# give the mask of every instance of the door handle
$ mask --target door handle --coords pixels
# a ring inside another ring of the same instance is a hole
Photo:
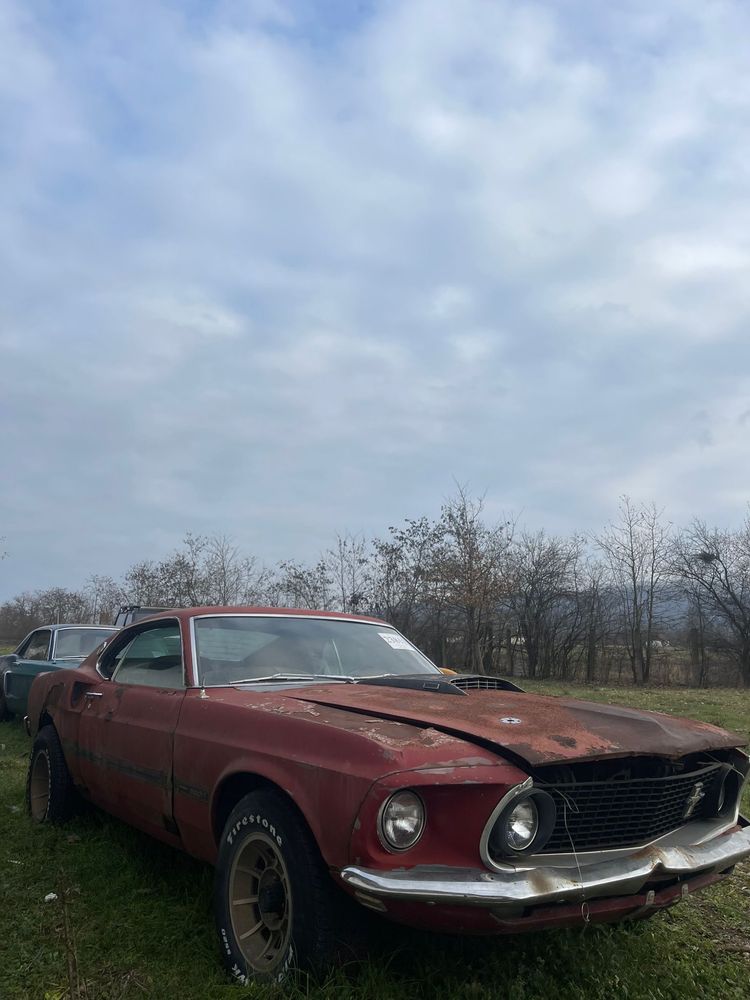
[[[95,698],[99,698],[103,697],[103,692],[97,691],[85,691],[84,694],[84,698],[88,699]]]

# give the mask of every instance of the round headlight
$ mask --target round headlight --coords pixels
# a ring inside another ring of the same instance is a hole
[[[388,849],[399,851],[407,850],[416,844],[423,832],[425,823],[425,811],[421,798],[414,792],[405,790],[394,793],[387,801],[381,811],[379,824],[381,840]]]
[[[496,811],[490,819],[492,826],[485,830],[486,845],[490,858],[495,859],[522,854],[533,854],[542,849],[549,840],[556,824],[556,806],[550,794],[540,789],[534,789],[527,791],[522,791],[504,807],[495,820]]]
[[[539,818],[538,811],[533,799],[529,797],[523,800],[510,811],[506,820],[505,838],[508,845],[513,851],[523,851],[534,841],[539,827]]]

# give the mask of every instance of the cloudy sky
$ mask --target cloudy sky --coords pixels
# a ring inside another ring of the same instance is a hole
[[[613,4],[592,0],[105,0],[0,0],[0,531],[9,557],[0,563],[0,600],[24,588],[80,584],[91,572],[121,573],[135,558],[164,555],[188,530],[226,533],[265,560],[312,557],[339,530],[378,532],[405,516],[435,514],[456,480],[486,494],[489,515],[518,510],[527,524],[560,532],[598,527],[612,515],[620,493],[663,504],[677,524],[697,513],[720,525],[739,522],[750,496],[750,7],[745,0],[634,0]]]

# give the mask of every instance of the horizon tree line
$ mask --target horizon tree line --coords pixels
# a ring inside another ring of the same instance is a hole
[[[471,672],[595,682],[627,679],[636,685],[675,681],[701,686],[719,682],[750,686],[750,510],[737,530],[713,528],[698,518],[679,531],[665,519],[663,509],[622,496],[616,516],[600,533],[556,536],[519,527],[515,519],[488,521],[483,500],[459,486],[436,518],[408,518],[379,537],[367,539],[361,534],[343,533],[314,561],[288,559],[267,567],[226,536],[186,534],[180,547],[161,559],[142,559],[132,564],[120,580],[94,573],[79,590],[58,587],[22,593],[0,605],[0,638],[16,640],[37,626],[56,621],[111,622],[121,604],[170,607],[247,604],[340,611],[378,616],[388,620],[441,665]]]

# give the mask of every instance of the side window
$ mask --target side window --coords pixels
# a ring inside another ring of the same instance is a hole
[[[24,659],[33,660],[47,660],[49,651],[51,632],[46,629],[35,631],[23,648],[21,655]]]
[[[118,684],[135,684],[162,688],[179,689],[184,687],[181,641],[178,623],[169,623],[168,625],[145,630],[134,637],[132,641],[116,653],[112,666],[111,679]]]

